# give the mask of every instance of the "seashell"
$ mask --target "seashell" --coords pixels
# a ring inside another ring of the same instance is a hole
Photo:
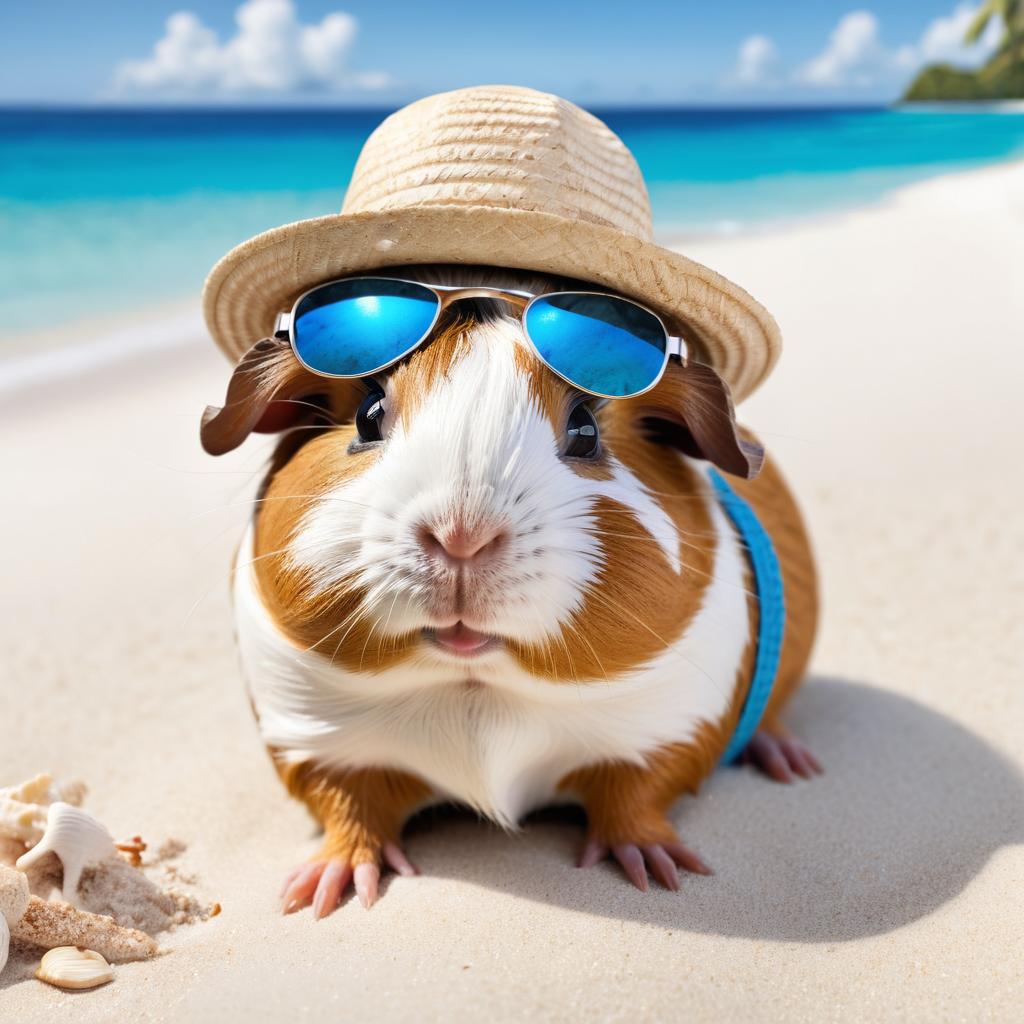
[[[30,896],[27,877],[22,873],[11,868],[0,865],[0,973],[8,960],[11,932],[11,928],[20,921],[29,905]]]
[[[15,786],[0,788],[0,835],[26,843],[34,843],[42,836],[46,824],[49,806],[54,802],[62,800],[67,803],[77,806],[81,804],[86,791],[85,783],[77,782],[58,784],[49,773],[42,773]]]
[[[85,989],[95,987],[113,980],[114,972],[106,960],[100,953],[78,946],[61,946],[49,950],[43,957],[35,975],[38,979],[61,988],[70,989]]]
[[[47,901],[33,895],[22,919],[11,928],[12,937],[21,942],[49,949],[59,946],[83,946],[98,952],[110,961],[144,960],[156,954],[159,946],[151,936],[141,931],[119,925],[110,917],[87,912],[60,901]]]
[[[12,927],[23,917],[29,903],[30,893],[28,880],[25,874],[7,866],[0,864],[0,916]]]
[[[50,804],[46,829],[40,841],[16,861],[16,867],[24,871],[50,851],[56,853],[63,867],[62,897],[65,901],[75,905],[78,886],[83,869],[117,853],[112,837],[102,824],[86,812],[63,801]]]

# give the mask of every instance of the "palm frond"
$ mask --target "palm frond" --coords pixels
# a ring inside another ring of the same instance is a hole
[[[978,41],[996,12],[996,1],[988,0],[978,11],[965,32],[964,41],[965,45],[972,45]]]

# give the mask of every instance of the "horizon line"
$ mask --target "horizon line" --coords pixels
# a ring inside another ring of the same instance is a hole
[[[45,112],[160,112],[275,113],[299,112],[303,113],[328,112],[391,113],[416,100],[380,104],[275,102],[271,103],[235,103],[171,101],[143,102],[96,102],[33,100],[0,100],[0,111]],[[731,102],[655,101],[647,102],[607,101],[595,104],[579,103],[575,104],[589,110],[634,112],[655,111],[680,111],[833,110],[879,110],[901,105],[902,100],[892,100],[811,102],[801,101],[751,102]]]

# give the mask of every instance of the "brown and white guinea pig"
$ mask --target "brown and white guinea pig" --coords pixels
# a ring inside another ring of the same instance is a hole
[[[679,887],[677,868],[708,872],[700,858],[681,843],[666,814],[679,794],[695,791],[716,764],[735,726],[753,673],[759,612],[744,546],[708,482],[708,461],[717,464],[756,511],[776,548],[786,591],[787,619],[773,695],[747,756],[781,782],[821,770],[806,748],[783,730],[778,714],[804,674],[816,626],[816,577],[808,540],[792,495],[769,459],[753,482],[762,456],[751,435],[737,431],[727,389],[710,367],[672,362],[655,389],[635,399],[595,403],[539,363],[506,305],[484,298],[454,305],[427,344],[373,381],[332,381],[305,371],[284,341],[266,339],[252,348],[233,374],[225,407],[204,416],[202,443],[213,454],[233,449],[254,429],[284,429],[235,564],[233,594],[241,659],[262,737],[288,790],[306,804],[325,829],[322,852],[288,877],[283,896],[286,911],[312,903],[317,917],[330,912],[352,881],[364,906],[375,901],[381,866],[414,873],[399,844],[404,821],[425,804],[456,801],[509,829],[542,804],[579,802],[587,815],[588,835],[579,863],[588,867],[611,853],[638,887],[647,888],[647,869],[669,889]],[[552,291],[568,283],[505,270],[436,267],[396,269],[394,275],[434,283]]]

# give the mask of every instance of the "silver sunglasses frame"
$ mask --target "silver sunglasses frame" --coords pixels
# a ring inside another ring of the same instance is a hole
[[[289,311],[280,313],[275,317],[274,336],[289,341],[292,352],[301,365],[315,375],[335,379],[365,379],[395,365],[422,346],[432,334],[443,312],[456,301],[472,298],[493,298],[507,302],[518,309],[522,333],[536,356],[545,366],[573,388],[587,395],[609,400],[635,398],[653,389],[662,379],[670,358],[674,356],[685,365],[688,355],[686,340],[669,332],[661,316],[643,304],[612,292],[592,290],[566,289],[551,292],[539,293],[483,286],[466,287],[434,285],[412,280],[375,274],[346,277],[321,283],[300,294]],[[610,296],[640,308],[655,318],[664,332],[666,343],[662,364],[652,383],[642,390],[625,395],[609,395],[583,387],[570,379],[548,363],[529,334],[526,318],[530,308],[536,301],[566,294]],[[399,355],[372,370],[357,374],[332,374],[315,368],[306,363],[298,352],[293,330],[296,311],[306,297],[322,288],[348,281],[394,281],[420,287],[434,293],[438,300],[437,308],[429,326],[416,342]]]

